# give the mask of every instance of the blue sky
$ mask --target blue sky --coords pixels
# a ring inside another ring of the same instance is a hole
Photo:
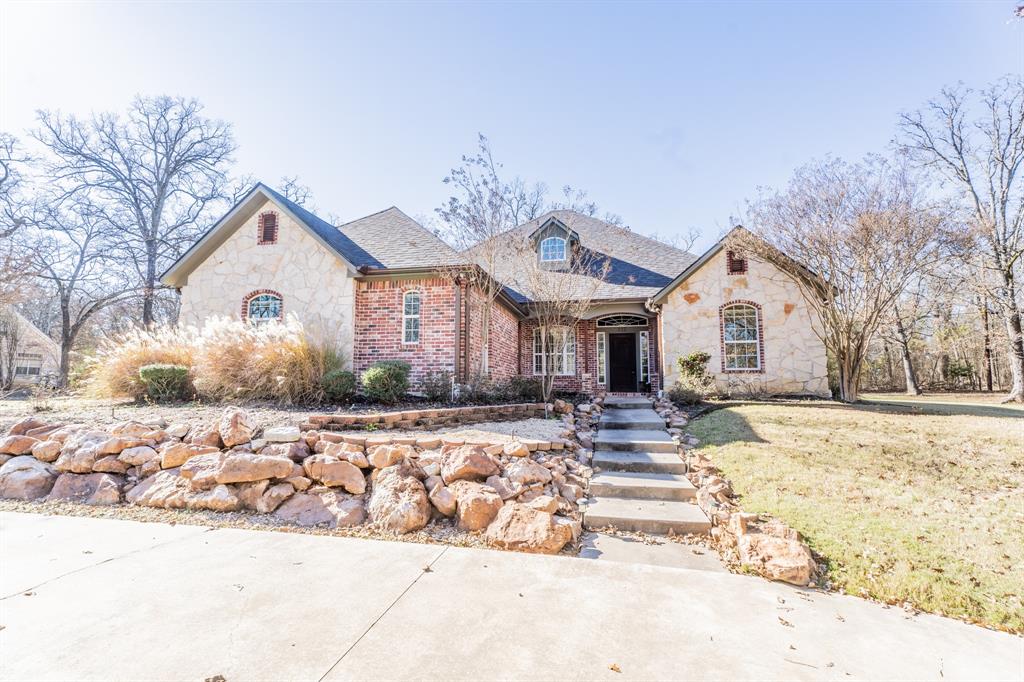
[[[74,113],[122,109],[135,93],[193,95],[206,104],[208,115],[232,122],[239,145],[236,170],[275,183],[283,175],[297,175],[314,190],[318,209],[349,220],[395,204],[414,217],[430,217],[447,194],[441,178],[483,131],[509,172],[552,186],[576,185],[639,232],[672,235],[695,227],[704,234],[697,247],[709,246],[759,187],[784,184],[794,166],[827,153],[852,158],[888,148],[899,111],[919,106],[947,83],[982,85],[1008,72],[1024,72],[1024,21],[1012,20],[1014,1],[989,2],[595,3],[308,4],[236,3],[0,3],[0,129],[17,133],[32,125],[35,108],[55,108]]]

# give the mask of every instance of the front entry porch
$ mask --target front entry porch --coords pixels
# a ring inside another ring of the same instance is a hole
[[[652,332],[654,328],[654,320],[645,316],[635,315],[610,315],[596,320],[595,329],[597,384],[611,394],[649,394],[652,390]]]

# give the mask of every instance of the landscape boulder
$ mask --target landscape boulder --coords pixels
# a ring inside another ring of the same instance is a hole
[[[552,474],[547,468],[529,458],[521,458],[514,461],[507,466],[505,470],[505,476],[514,483],[522,485],[530,485],[536,483],[546,484],[552,480]]]
[[[58,476],[57,470],[50,464],[38,460],[28,455],[14,456],[0,467],[0,498],[31,500],[46,496],[52,488]]]
[[[282,426],[266,429],[263,433],[262,438],[270,443],[277,443],[294,442],[299,440],[301,435],[300,429],[295,426]]]
[[[362,447],[354,444],[341,442],[343,443],[327,443],[323,450],[323,454],[347,461],[360,468],[369,468],[370,464],[364,452]]]
[[[569,526],[555,522],[552,514],[532,507],[528,504],[508,503],[501,508],[492,522],[488,525],[485,536],[492,545],[504,549],[534,553],[555,554],[572,539],[573,534]]]
[[[7,432],[7,435],[12,436],[18,436],[26,434],[28,431],[46,426],[46,422],[42,421],[37,418],[29,416],[22,419],[17,422],[10,427]]]
[[[53,440],[44,440],[34,444],[31,451],[32,456],[41,461],[51,463],[55,461],[59,456],[61,451],[62,445],[59,441]]]
[[[193,457],[200,455],[219,452],[219,448],[213,446],[183,443],[176,443],[163,450],[160,461],[160,467],[164,469],[169,469],[179,467]]]
[[[363,494],[366,489],[366,482],[362,471],[352,463],[327,454],[318,454],[305,458],[302,467],[306,476],[329,487],[344,487],[346,491],[352,494]]]
[[[282,520],[302,526],[318,526],[322,525],[332,528],[360,525],[365,519],[364,501],[362,497],[354,497],[328,488],[311,488],[308,492],[295,493],[275,510],[274,515]]]
[[[93,471],[97,472],[115,474],[125,474],[129,468],[129,465],[122,461],[116,455],[108,455],[97,460],[93,466]]]
[[[457,506],[456,511],[457,525],[460,529],[473,531],[485,528],[491,523],[503,504],[501,497],[493,488],[476,482],[461,479],[452,482],[448,488],[456,498]]]
[[[255,428],[251,416],[243,409],[236,407],[227,407],[220,417],[216,428],[224,445],[229,448],[251,442]]]
[[[273,478],[285,478],[290,476],[293,470],[293,463],[290,459],[282,457],[259,455],[247,452],[232,452],[226,456],[216,474],[215,479],[218,484],[223,484],[254,481]]]
[[[399,463],[403,458],[416,456],[416,452],[414,446],[404,445],[378,445],[369,449],[367,458],[370,465],[377,469],[382,469]]]
[[[111,437],[106,432],[98,431],[83,431],[74,434],[65,441],[60,455],[55,462],[54,465],[58,471],[84,474],[92,472],[92,467],[99,458],[103,456],[98,449]]]
[[[35,445],[40,442],[36,439],[25,435],[10,435],[0,439],[0,454],[8,454],[17,456],[29,454]]]
[[[450,517],[455,516],[457,509],[457,500],[452,492],[439,480],[431,487],[429,494],[429,498],[431,502],[438,511],[445,516]]]
[[[424,528],[430,520],[431,508],[427,493],[422,482],[416,477],[403,474],[401,464],[381,469],[375,478],[373,490],[368,503],[368,512],[370,520],[384,528],[403,534]]]
[[[151,460],[158,458],[160,455],[155,449],[149,446],[144,445],[123,449],[118,456],[119,460],[130,466],[140,466]],[[186,449],[194,446],[185,445]]]
[[[459,480],[478,481],[499,473],[499,469],[492,456],[486,454],[480,447],[472,445],[463,445],[456,448],[444,455],[441,471],[441,476],[446,485]]]
[[[503,454],[512,457],[529,457],[529,450],[526,445],[518,441],[514,441],[503,445]]]
[[[199,455],[189,458],[180,468],[180,476],[189,481],[189,487],[194,490],[203,490],[212,488],[217,485],[216,476],[226,455],[218,450]]]
[[[65,501],[83,503],[88,505],[101,506],[118,504],[122,498],[121,491],[122,479],[109,473],[76,474],[72,473],[63,473],[56,480],[50,492],[47,497],[47,501]]]
[[[795,539],[778,537],[762,533],[741,534],[737,539],[737,548],[741,562],[769,579],[781,581],[800,586],[806,586],[813,576],[816,567],[812,556],[807,546]]]

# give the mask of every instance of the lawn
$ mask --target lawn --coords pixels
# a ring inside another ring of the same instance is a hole
[[[935,414],[876,404],[855,407],[810,402],[737,405],[716,411],[691,423],[691,431],[701,439],[701,449],[731,478],[745,510],[775,515],[801,532],[815,552],[827,559],[831,586],[853,594],[960,618],[1012,632],[1024,632],[1024,412],[1003,417],[978,416],[968,405],[959,413]]]

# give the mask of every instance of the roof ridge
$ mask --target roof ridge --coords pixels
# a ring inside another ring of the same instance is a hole
[[[345,222],[334,226],[335,228],[340,229],[346,226],[372,217],[377,216],[392,210],[396,210],[407,217],[410,217],[393,204],[392,206]]]

